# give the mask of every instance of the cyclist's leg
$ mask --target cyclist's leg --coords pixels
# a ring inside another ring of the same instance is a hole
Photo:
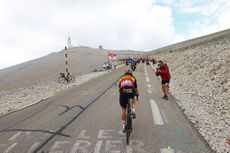
[[[120,98],[119,98],[121,109],[121,114],[122,128],[122,132],[126,132],[123,130],[125,130],[125,126],[126,116],[126,110],[128,99],[125,97],[126,96],[120,93]]]
[[[132,108],[131,110],[132,118],[136,118],[136,114],[135,110],[136,104],[137,102],[136,97],[135,95],[132,99],[131,109]]]
[[[135,107],[137,102],[136,98],[138,97],[134,96],[132,99],[132,111],[136,112],[135,111]]]

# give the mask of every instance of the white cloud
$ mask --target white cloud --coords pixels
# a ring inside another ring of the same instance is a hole
[[[57,51],[62,49],[66,44],[68,34],[70,33],[74,46],[79,44],[93,47],[97,47],[102,44],[105,48],[118,49],[150,50],[174,42],[175,34],[172,19],[172,12],[170,7],[162,6],[154,4],[152,0],[99,0],[95,1],[87,0],[70,1],[52,0],[43,0],[39,1],[23,0],[19,1],[13,0],[1,0],[0,4],[0,21],[1,27],[0,31],[1,35],[0,42],[1,58],[7,57],[10,58],[9,52],[18,53],[14,60],[0,60],[0,68],[7,63],[15,64],[40,56],[45,55],[52,51]]]
[[[230,1],[228,0],[202,0],[204,1],[196,0],[186,1],[182,0],[178,0],[176,4],[174,6],[177,10],[179,12],[182,14],[192,14],[197,16],[197,18],[194,22],[194,19],[191,20],[187,19],[187,20],[189,27],[187,30],[187,34],[184,33],[184,38],[188,39],[205,35],[230,28],[230,19],[229,21],[230,13],[229,9],[230,7]]]
[[[93,47],[97,47],[102,44],[104,48],[120,49],[151,50],[189,38],[202,35],[229,27],[229,16],[230,0],[206,0],[202,1],[198,0],[187,1],[181,0],[161,0],[162,4],[168,4],[164,5],[158,4],[159,0],[99,0],[95,1],[89,0],[70,0],[66,1],[60,0],[42,0],[38,1],[24,0],[17,1],[15,0],[0,0],[0,31],[1,35],[0,40],[0,50],[1,54],[0,65],[0,69],[8,65],[8,66],[34,58],[45,55],[53,51],[57,51],[63,49],[66,44],[68,34],[70,34],[74,45],[83,45]],[[172,13],[173,8],[180,13],[184,13],[199,14],[200,16],[195,22],[189,23],[190,27],[187,31],[187,35],[184,33],[176,34],[173,21],[177,22]],[[10,53],[16,56],[10,59],[11,55]],[[212,23],[215,16],[216,22]]]

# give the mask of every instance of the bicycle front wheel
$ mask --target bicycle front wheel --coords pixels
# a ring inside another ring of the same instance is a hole
[[[69,78],[68,78],[70,83],[74,83],[75,81],[75,77],[71,75],[70,74]]]

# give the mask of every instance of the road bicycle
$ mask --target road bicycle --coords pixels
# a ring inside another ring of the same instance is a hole
[[[58,82],[61,83],[74,83],[75,81],[75,77],[71,75],[68,73],[67,76],[63,73],[61,71],[60,76],[58,79]]]

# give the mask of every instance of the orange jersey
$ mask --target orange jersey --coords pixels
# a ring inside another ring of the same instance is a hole
[[[128,88],[132,87],[133,88],[137,88],[136,78],[135,77],[131,75],[126,74],[122,76],[119,81],[119,86],[120,90],[122,88]]]

